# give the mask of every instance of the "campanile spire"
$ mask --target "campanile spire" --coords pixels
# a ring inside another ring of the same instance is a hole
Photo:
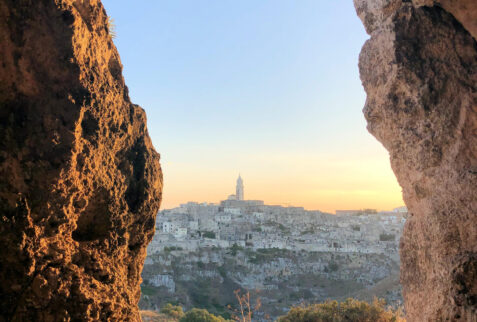
[[[237,180],[236,187],[236,199],[239,200],[244,200],[244,190],[243,181],[239,173],[239,176]]]

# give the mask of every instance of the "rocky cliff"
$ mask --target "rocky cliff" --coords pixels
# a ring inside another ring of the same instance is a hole
[[[291,306],[306,303],[319,303],[328,299],[345,300],[348,296],[372,302],[374,296],[386,299],[387,303],[394,306],[402,305],[399,281],[399,263],[394,261],[389,255],[377,254],[295,251],[276,248],[260,249],[244,248],[236,246],[229,248],[202,247],[195,251],[165,249],[162,253],[148,254],[142,275],[144,280],[140,305],[141,309],[157,311],[167,303],[177,303],[187,309],[195,307],[203,308],[228,318],[231,311],[228,306],[239,310],[234,291],[238,289],[249,293],[254,300],[260,299],[261,307],[254,315],[257,321],[262,321],[266,315],[274,319],[288,312]]]
[[[0,244],[0,321],[27,321],[92,320],[139,321],[137,305],[140,295],[140,277],[147,244],[152,238],[156,213],[161,200],[162,178],[158,155],[154,150],[148,136],[144,110],[130,102],[122,74],[122,66],[110,34],[108,16],[99,0],[0,0]]]
[[[368,129],[390,152],[391,165],[403,190],[404,199],[410,211],[401,240],[401,279],[408,321],[477,320],[477,88],[477,2],[473,0],[412,1],[396,0],[354,0],[357,11],[371,37],[362,48],[359,66],[362,81],[367,94],[367,100],[363,111],[368,122]]]

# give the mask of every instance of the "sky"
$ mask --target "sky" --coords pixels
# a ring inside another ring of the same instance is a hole
[[[218,202],[235,192],[235,182],[239,172],[244,181],[246,199],[264,200],[266,204],[292,205],[335,213],[335,209],[354,209],[371,208],[386,210],[403,205],[401,190],[390,167],[389,155],[379,142],[367,132],[362,110],[366,96],[360,82],[357,63],[361,47],[368,37],[356,14],[351,0],[146,0],[142,1],[102,0],[108,14],[114,20],[116,37],[114,41],[119,51],[124,68],[123,72],[132,101],[145,109],[148,119],[148,130],[156,149],[161,155],[164,183],[162,209],[169,209],[187,201]]]

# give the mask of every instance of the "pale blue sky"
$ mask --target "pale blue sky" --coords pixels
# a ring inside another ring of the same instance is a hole
[[[115,41],[124,66],[124,74],[133,102],[142,106],[147,111],[149,132],[157,150],[161,153],[165,179],[164,206],[169,207],[191,199],[199,201],[218,201],[232,191],[236,175],[240,170],[245,180],[246,197],[263,199],[275,203],[291,203],[330,211],[334,208],[370,206],[382,209],[401,205],[400,190],[390,170],[387,154],[382,147],[365,129],[366,124],[361,112],[366,97],[359,79],[357,64],[360,49],[367,37],[350,0],[323,1],[319,0],[193,0],[143,1],[103,0],[107,12],[115,21],[117,37]]]

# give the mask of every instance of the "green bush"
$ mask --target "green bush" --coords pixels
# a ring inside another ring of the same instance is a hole
[[[217,267],[217,270],[222,278],[226,278],[227,272],[226,274],[226,269],[224,265]]]
[[[206,231],[202,233],[202,236],[205,238],[215,239],[216,237],[215,233],[211,231]]]
[[[152,296],[158,293],[158,289],[152,286],[143,284],[141,286],[141,293],[144,295]]]
[[[308,229],[306,230],[301,232],[300,235],[314,234],[316,232],[312,229]]]
[[[240,246],[235,243],[229,248],[231,250],[230,254],[233,256],[236,256],[238,252],[239,251],[243,251],[244,249],[244,248]]]
[[[205,309],[201,309],[193,308],[184,315],[179,321],[180,322],[223,322],[228,321],[219,316],[220,317],[218,317],[210,313],[206,310]]]
[[[260,248],[255,251],[257,252],[251,251],[247,251],[248,261],[249,262],[255,264],[257,264],[265,262],[270,261],[277,258],[285,258],[288,253],[289,255],[290,251],[286,249],[272,248]]]
[[[168,246],[164,247],[164,252],[167,252],[184,250],[183,249],[182,247],[174,246],[166,247]]]
[[[183,317],[184,315],[184,313],[182,307],[177,305],[172,305],[171,303],[167,303],[162,309],[161,307],[160,313],[162,313],[170,317],[175,319],[179,319]]]
[[[394,234],[390,234],[382,233],[379,237],[380,241],[393,241],[395,240],[395,236]]]
[[[327,271],[330,272],[334,272],[338,270],[339,269],[339,265],[335,261],[331,261],[328,265],[327,267]]]
[[[384,309],[385,301],[375,299],[372,304],[350,298],[340,303],[336,301],[327,301],[323,303],[306,306],[296,307],[291,308],[287,315],[278,318],[278,322],[360,322],[406,322],[401,316],[399,311],[396,312]]]

